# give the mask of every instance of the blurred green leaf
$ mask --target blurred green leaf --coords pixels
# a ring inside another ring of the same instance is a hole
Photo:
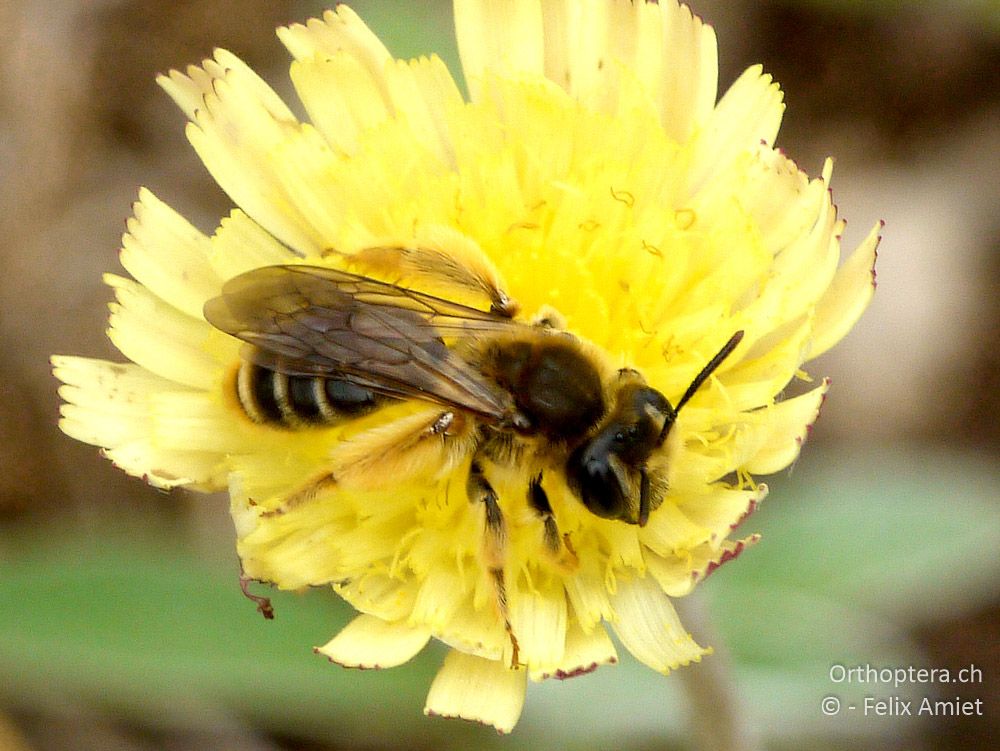
[[[352,610],[327,589],[302,593],[272,592],[259,585],[254,589],[271,597],[277,618],[266,622],[240,591],[235,562],[224,571],[202,560],[168,529],[153,528],[125,537],[113,534],[91,546],[71,531],[21,532],[17,547],[23,552],[4,566],[0,597],[7,605],[0,613],[0,667],[5,677],[2,690],[5,701],[18,705],[58,705],[66,697],[139,723],[171,728],[211,728],[221,720],[245,719],[253,725],[298,736],[319,736],[393,743],[402,730],[417,744],[438,743],[455,734],[422,716],[423,699],[443,652],[436,646],[393,672],[345,670],[312,653],[310,647],[323,644],[352,617]]]
[[[807,457],[786,477],[771,478],[772,492],[759,511],[743,524],[746,529],[761,532],[765,538],[736,565],[725,568],[723,587],[728,591],[746,591],[767,583],[811,592],[887,615],[905,623],[949,617],[997,596],[996,583],[1000,560],[995,538],[1000,527],[1000,506],[997,502],[1000,480],[995,463],[951,453],[893,448],[843,454],[825,448],[822,457]]]
[[[996,464],[955,453],[878,448],[865,452],[835,452],[826,447],[820,457],[806,456],[789,476],[772,478],[770,499],[742,526],[762,533],[764,539],[732,565],[725,566],[702,586],[722,642],[735,656],[741,691],[752,707],[755,721],[772,735],[838,734],[844,736],[894,734],[900,727],[913,732],[914,724],[894,717],[861,717],[847,705],[862,706],[866,695],[894,695],[902,698],[932,696],[939,686],[914,684],[892,685],[833,681],[831,666],[931,667],[909,641],[909,631],[918,624],[958,616],[999,595],[996,587],[1000,566],[995,540],[1000,521]],[[819,703],[830,694],[843,701],[844,710],[835,717],[823,716]]]

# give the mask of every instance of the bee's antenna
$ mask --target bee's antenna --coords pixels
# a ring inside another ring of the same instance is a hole
[[[740,330],[735,333],[694,379],[678,403],[675,408],[675,413],[680,411],[683,406],[692,398],[704,381],[712,374],[740,343],[744,335],[744,331]]]
[[[681,409],[694,395],[707,378],[712,374],[740,343],[744,335],[744,331],[740,330],[735,333],[711,360],[705,366],[694,379],[674,409],[673,414],[668,416],[661,431],[659,442],[664,440],[677,414]]]

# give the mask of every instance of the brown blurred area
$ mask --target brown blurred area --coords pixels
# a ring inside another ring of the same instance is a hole
[[[97,537],[110,514],[119,529],[130,530],[130,519],[151,515],[182,517],[199,513],[185,494],[163,494],[118,471],[93,448],[68,439],[57,430],[58,399],[47,358],[55,352],[121,360],[104,334],[109,296],[101,273],[121,273],[116,252],[139,185],[148,185],[209,232],[230,203],[192,157],[183,132],[184,117],[155,84],[156,74],[202,60],[217,46],[228,47],[265,72],[280,59],[274,28],[299,17],[290,1],[278,0],[161,1],[157,0],[15,0],[0,3],[0,442],[0,531],[67,521],[84,537]],[[130,728],[97,712],[79,711],[70,701],[63,707],[0,717],[0,750],[15,751],[42,749],[132,749],[162,747],[145,728]],[[215,505],[212,524],[227,524],[223,505]]]
[[[183,117],[154,82],[156,74],[202,60],[218,45],[234,50],[252,65],[266,71],[281,59],[274,28],[295,18],[292,3],[255,0],[168,3],[151,0],[64,2],[25,1],[0,5],[0,116],[2,124],[0,203],[0,345],[5,353],[0,363],[0,440],[4,444],[0,489],[0,514],[37,513],[41,510],[85,514],[95,504],[143,504],[157,497],[98,458],[95,451],[65,439],[54,429],[58,406],[46,358],[56,351],[114,358],[114,351],[103,335],[108,295],[100,274],[120,271],[115,253],[139,185],[148,185],[209,232],[229,204],[198,164],[183,137]]]
[[[1000,25],[960,11],[961,3],[903,4],[883,14],[852,3],[690,0],[696,11],[716,27],[722,59],[720,89],[749,64],[761,61],[782,85],[788,106],[778,143],[810,174],[818,173],[827,154],[837,155],[833,193],[848,224],[844,246],[853,247],[880,218],[888,221],[879,261],[879,290],[872,308],[847,340],[811,370],[833,376],[834,388],[817,432],[816,443],[872,441],[960,445],[996,456],[1000,447],[1000,102]],[[23,0],[0,3],[0,462],[0,520],[28,524],[58,515],[86,522],[96,509],[111,507],[167,514],[191,513],[185,500],[155,492],[115,470],[94,449],[69,440],[57,430],[58,398],[47,360],[53,352],[120,359],[103,334],[109,293],[101,281],[102,272],[120,273],[115,251],[139,186],[146,185],[208,233],[231,205],[198,162],[183,136],[183,117],[153,81],[157,73],[199,61],[219,45],[235,52],[290,98],[285,52],[273,34],[276,26],[319,13],[321,5],[290,0]],[[941,665],[970,641],[993,645],[993,681],[997,680],[997,608],[922,637]],[[968,728],[943,725],[927,748],[984,748],[1000,727],[995,719]],[[367,3],[352,4],[363,14]]]

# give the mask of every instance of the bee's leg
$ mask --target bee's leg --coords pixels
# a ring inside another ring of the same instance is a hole
[[[315,476],[302,486],[284,497],[280,505],[273,509],[262,513],[266,517],[279,516],[306,502],[310,501],[324,491],[331,489],[337,485],[337,480],[332,472],[326,471]]]
[[[540,328],[558,331],[562,331],[566,329],[566,319],[560,312],[550,305],[544,305],[532,321],[532,325]]]
[[[374,489],[397,483],[400,477],[412,477],[422,472],[430,474],[446,471],[464,459],[475,444],[476,439],[473,421],[456,412],[432,410],[412,415],[364,432],[338,444],[331,454],[331,468],[316,475],[284,498],[278,507],[265,513],[270,516],[283,514],[338,485],[355,489]]]
[[[651,508],[651,488],[649,474],[644,466],[640,471],[640,493],[638,517],[637,522],[639,527],[643,527],[647,524]]]
[[[511,668],[516,668],[519,663],[519,646],[510,621],[504,570],[507,542],[507,534],[506,523],[498,502],[497,494],[486,478],[479,463],[473,459],[470,469],[467,484],[467,491],[470,502],[483,504],[485,515],[485,522],[483,546],[483,558],[487,571],[493,582],[496,593],[497,605],[512,647]]]
[[[542,518],[544,527],[543,542],[546,551],[557,558],[562,551],[562,544],[557,525],[548,497],[541,484],[542,476],[540,472],[530,482],[528,490],[528,503]]]
[[[543,522],[543,548],[560,566],[575,569],[579,561],[573,548],[568,534],[560,535],[554,514],[547,495],[542,485],[542,474],[540,473],[530,481],[528,491],[528,504],[539,514]]]
[[[478,442],[475,421],[460,412],[439,410],[431,408],[371,429],[339,443],[331,453],[331,467],[339,482],[347,487],[362,489],[374,489],[394,485],[402,478],[437,477],[445,475],[466,459]]]

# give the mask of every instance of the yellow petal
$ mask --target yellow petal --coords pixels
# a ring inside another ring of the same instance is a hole
[[[781,470],[793,462],[798,455],[812,425],[816,420],[821,405],[829,388],[829,379],[824,379],[820,386],[800,396],[780,402],[771,407],[765,408],[761,423],[750,430],[744,438],[743,449],[746,453],[742,466],[748,472],[755,474],[770,474]]]
[[[311,121],[335,149],[349,155],[357,151],[361,134],[387,120],[392,115],[387,102],[384,82],[373,77],[371,71],[347,52],[341,51],[329,57],[316,56],[295,61],[291,68],[291,76],[297,92],[307,111]]]
[[[425,629],[412,627],[400,622],[387,622],[374,616],[362,614],[354,619],[329,642],[314,651],[345,667],[368,669],[390,668],[406,663],[424,647],[430,638],[430,632]]]
[[[330,158],[329,149],[313,129],[301,126],[270,88],[244,67],[227,68],[211,81],[211,90],[203,95],[202,101],[187,128],[188,138],[213,177],[238,205],[282,242],[303,253],[316,252],[324,246],[309,218],[287,193],[288,173],[279,151],[292,149],[303,140],[310,141],[314,162],[324,162]],[[180,80],[181,76],[175,72],[160,82]],[[299,186],[304,193],[308,187]]]
[[[760,484],[755,488],[744,490],[738,490],[722,487],[713,487],[708,494],[690,495],[682,496],[677,499],[678,508],[690,521],[706,528],[709,532],[708,542],[714,547],[737,528],[748,516],[754,512],[767,495],[768,487],[764,484]]]
[[[157,444],[166,449],[208,452],[223,455],[252,451],[261,449],[259,433],[244,417],[209,391],[184,391],[175,389],[154,394],[150,399],[150,429]]]
[[[219,279],[226,280],[246,271],[264,266],[285,264],[293,262],[301,258],[279,242],[243,212],[237,208],[227,217],[222,219],[219,227],[210,240],[211,247],[210,258],[211,265]]]
[[[315,56],[328,57],[343,51],[366,66],[374,76],[380,77],[385,65],[391,58],[390,53],[378,38],[352,9],[345,5],[338,5],[336,10],[327,10],[321,19],[311,19],[305,24],[293,24],[278,30],[278,37],[295,58],[300,60]]]
[[[599,625],[588,633],[574,620],[571,620],[566,632],[565,649],[562,658],[554,668],[547,670],[534,670],[529,672],[530,680],[541,681],[549,678],[566,679],[592,672],[602,665],[612,665],[618,662],[616,649],[604,628]]]
[[[620,0],[588,2],[542,2],[544,37],[545,74],[588,107],[609,112],[623,83],[621,76],[626,70],[635,75],[655,108],[666,133],[677,142],[685,142],[696,127],[709,116],[715,103],[717,82],[717,52],[714,32],[691,13],[690,9],[674,2],[654,3],[634,3]]]
[[[194,120],[196,112],[203,107],[205,97],[213,92],[216,82],[225,78],[238,80],[251,96],[261,102],[275,119],[286,121],[294,120],[294,115],[277,94],[244,62],[227,50],[216,48],[213,58],[204,60],[201,67],[189,66],[185,74],[175,70],[156,78],[159,84],[185,113],[190,120]]]
[[[217,48],[214,52],[214,58],[224,72],[223,76],[215,78],[224,78],[231,82],[236,82],[257,100],[275,120],[282,122],[292,122],[296,119],[294,115],[281,98],[269,85],[237,56],[226,50]]]
[[[238,474],[230,483],[232,515],[245,533],[238,541],[238,549],[245,573],[252,578],[272,582],[283,589],[293,590],[308,586],[319,586],[342,580],[345,576],[340,557],[340,536],[350,527],[341,510],[330,504],[305,503],[286,514],[266,514],[247,493]],[[366,589],[369,594],[376,595],[382,590],[376,585]],[[368,583],[351,582],[353,586],[364,592]],[[360,605],[352,600],[360,610]]]
[[[685,142],[709,117],[716,103],[718,71],[718,56],[716,38],[713,29],[694,16],[689,7],[671,2],[659,3],[663,21],[663,43],[668,64],[664,66],[661,78],[659,102],[664,129],[678,142]]]
[[[502,661],[509,665],[512,649],[511,643],[497,612],[494,603],[496,595],[494,585],[490,582],[483,587],[482,598],[484,607],[467,607],[459,609],[448,622],[444,630],[434,632],[435,638],[461,652],[493,661]]]
[[[814,335],[808,355],[809,359],[819,356],[839,341],[853,327],[872,299],[875,289],[875,264],[882,225],[881,221],[873,228],[868,236],[837,271],[829,288],[817,304],[813,326]]]
[[[789,264],[788,249],[815,226],[826,205],[830,203],[828,181],[821,179],[810,179],[794,162],[777,149],[761,145],[754,152],[752,158],[745,167],[745,174],[733,178],[745,182],[740,194],[757,224],[763,245],[773,254],[777,268]]]
[[[158,441],[154,403],[169,394],[184,394],[183,388],[136,365],[115,363],[84,358],[54,356],[52,360],[55,376],[64,383],[59,392],[65,403],[61,408],[60,428],[68,435],[86,443],[103,447],[105,455],[128,474],[142,478],[156,487],[194,486],[201,490],[217,490],[224,487],[226,471],[221,455],[195,451],[184,445],[179,449],[167,447]]]
[[[197,111],[203,106],[203,97],[210,92],[214,78],[224,75],[224,69],[214,59],[205,59],[201,66],[189,65],[184,73],[176,70],[171,70],[166,74],[157,77],[157,82],[184,113],[189,120],[193,120]]]
[[[595,556],[581,560],[579,570],[565,580],[566,594],[577,620],[585,631],[592,632],[602,620],[611,620],[613,613],[605,573]]]
[[[775,258],[767,281],[755,305],[748,306],[745,313],[750,319],[793,320],[800,316],[810,314],[817,301],[823,296],[835,274],[840,253],[839,236],[843,229],[843,223],[837,220],[836,211],[831,200],[828,187],[832,163],[828,161],[822,179],[813,181],[814,189],[810,192],[815,198],[808,227],[784,246],[774,248]],[[767,189],[760,186],[758,193]]]
[[[545,33],[544,44],[544,66],[546,76],[588,107],[604,111],[615,98],[617,83],[615,79],[619,65],[632,61],[638,16],[643,14],[641,10],[621,3],[595,2],[585,0],[577,3],[559,2],[541,2]]]
[[[128,279],[108,274],[104,279],[115,291],[117,302],[110,305],[111,311],[108,334],[116,347],[132,361],[169,380],[197,388],[208,388],[219,382],[220,364],[202,346],[212,330],[207,322],[186,315],[155,297],[144,287]]]
[[[434,679],[428,695],[424,711],[427,715],[465,719],[493,726],[501,734],[510,733],[520,717],[526,692],[526,672],[522,670],[511,670],[502,663],[473,656],[452,650],[446,657],[442,667]]]
[[[649,549],[662,556],[666,556],[707,543],[715,547],[726,537],[755,509],[767,494],[766,484],[750,490],[736,490],[724,487],[703,488],[701,492],[680,493],[669,496],[662,506],[651,513],[648,524],[639,533],[641,542]]]
[[[220,283],[208,263],[209,239],[147,189],[141,189],[138,202],[133,206],[134,216],[127,223],[128,232],[123,238],[120,259],[123,266],[135,279],[163,300],[192,317],[201,318],[204,301],[217,294]]]
[[[666,556],[661,556],[651,552],[646,557],[648,569],[666,595],[670,597],[681,597],[690,593],[699,582],[724,563],[734,559],[747,547],[759,541],[759,535],[753,535],[738,541],[723,540],[720,546],[705,544],[693,549]]]
[[[177,387],[173,383],[133,364],[122,364],[80,357],[53,356],[51,360],[55,377],[63,382],[58,394],[66,402],[61,409],[63,417],[60,423],[61,430],[78,440],[97,446],[110,447],[138,439],[148,433],[149,401],[151,395]]]
[[[624,646],[639,660],[654,670],[665,674],[681,666],[698,661],[711,650],[699,646],[683,627],[669,599],[652,576],[619,582],[617,591],[611,600],[616,614],[611,625]]]
[[[555,671],[564,658],[567,623],[567,605],[562,582],[556,578],[548,581],[534,582],[535,588],[531,590],[519,590],[512,599],[510,611],[510,620],[520,646],[520,661],[532,670],[537,669]]]
[[[181,451],[164,449],[146,438],[106,449],[103,453],[116,467],[129,474],[140,478],[154,487],[165,489],[184,487],[203,492],[217,492],[225,488],[228,471],[221,455],[192,451]]]
[[[774,396],[782,391],[800,369],[812,330],[811,320],[804,314],[797,318],[782,323],[776,328],[758,333],[748,333],[744,340],[744,345],[750,344],[742,358],[726,375],[725,392],[733,407],[742,410],[751,410],[770,403]],[[692,420],[697,416],[691,415]]]
[[[761,143],[772,145],[778,130],[784,108],[781,91],[770,75],[764,74],[760,65],[750,68],[734,82],[723,96],[705,124],[697,145],[689,185],[689,194],[694,195],[715,180],[717,175],[725,172],[731,161],[744,152],[756,150]]]
[[[537,0],[454,0],[454,13],[458,46],[465,77],[473,102],[480,98],[482,80],[486,72],[523,73],[541,75],[544,71],[543,27],[541,9]]]
[[[412,623],[425,625],[435,632],[445,631],[455,614],[469,598],[464,578],[452,568],[447,568],[442,566],[429,572],[420,587],[410,618]]]
[[[705,565],[697,571],[697,581],[701,581],[721,566],[736,558],[749,547],[758,543],[761,538],[761,534],[754,534],[739,540],[727,540],[723,542],[722,546],[711,555]]]
[[[464,105],[462,97],[446,66],[437,56],[408,62],[396,61],[388,67],[386,80],[390,99],[397,118],[406,122],[416,142],[429,150],[443,163],[450,165],[454,163],[453,150],[447,124],[447,113]]]
[[[297,59],[293,67],[293,79],[314,122],[331,142],[349,153],[353,153],[359,133],[392,116],[408,119],[415,133],[421,141],[443,156],[439,112],[462,101],[459,92],[445,66],[435,57],[411,62],[393,61],[387,50],[355,13],[345,6],[339,6],[336,12],[328,11],[321,21],[313,20],[304,26],[298,24],[279,30],[278,35]]]
[[[380,574],[373,574],[369,576],[363,575],[347,583],[335,585],[335,589],[339,595],[363,612],[370,613],[388,621],[398,621],[407,617],[413,609],[414,599],[413,582]]]
[[[639,538],[645,547],[661,554],[665,554],[699,545],[709,540],[712,534],[711,530],[689,518],[678,506],[673,497],[668,497],[660,507],[651,513],[648,523],[639,533]]]

